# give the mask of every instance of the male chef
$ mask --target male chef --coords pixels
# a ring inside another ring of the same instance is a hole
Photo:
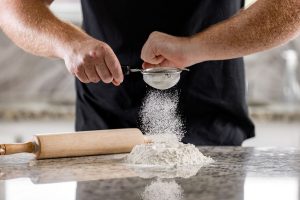
[[[146,92],[150,88],[146,86],[140,74],[132,74],[124,78],[120,65],[127,65],[146,68],[148,67],[165,66],[182,68],[189,67],[190,72],[182,73],[181,79],[176,89],[180,91],[179,110],[184,119],[187,134],[183,137],[183,142],[199,145],[241,145],[244,140],[254,136],[254,126],[249,118],[247,108],[245,96],[245,75],[242,56],[269,49],[282,44],[296,37],[300,31],[300,0],[258,0],[249,9],[244,9],[244,0],[151,0],[147,1],[135,0],[82,0],[83,22],[82,29],[75,26],[56,17],[49,9],[52,0],[1,0],[0,7],[0,27],[14,43],[26,51],[39,56],[59,58],[64,60],[66,68],[76,77],[76,131],[89,130],[137,127],[138,113]],[[19,73],[29,73],[25,68]]]

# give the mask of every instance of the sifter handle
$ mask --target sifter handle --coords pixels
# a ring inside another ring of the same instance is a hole
[[[131,67],[129,66],[121,66],[123,74],[124,75],[129,75],[130,73],[130,71]]]
[[[122,65],[122,67],[121,65],[122,71],[124,75],[128,75],[133,72],[141,72],[142,70],[141,69],[133,68],[130,66],[126,66]]]
[[[34,146],[33,142],[26,142],[28,143],[12,144],[0,144],[0,155],[7,155],[21,153],[34,153],[35,148],[35,144]]]

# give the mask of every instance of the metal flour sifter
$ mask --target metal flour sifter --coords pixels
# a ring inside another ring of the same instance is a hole
[[[174,86],[178,83],[180,79],[180,75],[182,71],[190,71],[187,69],[182,69],[170,67],[158,67],[143,69],[139,69],[133,68],[130,66],[122,66],[122,70],[124,75],[127,75],[131,73],[138,72],[142,73],[143,77],[143,80],[150,86],[157,89],[161,90],[165,90],[170,88]]]

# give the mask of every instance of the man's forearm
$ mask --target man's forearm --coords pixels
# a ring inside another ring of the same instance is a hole
[[[195,35],[191,38],[188,53],[196,63],[209,60],[221,60],[234,58],[243,56],[257,52],[269,49],[273,47],[281,45],[294,38],[300,33],[300,0],[259,0],[249,8],[241,12],[235,16],[225,21],[215,25],[200,33]]]
[[[80,29],[70,24],[65,23],[54,16],[48,8],[48,4],[53,0],[2,0],[0,4],[0,27],[16,44],[25,50],[36,55],[48,57],[55,57],[64,59],[67,69],[82,82],[87,83],[103,81],[105,83],[112,83],[117,86],[123,81],[123,76],[120,64],[112,49],[105,43],[97,40],[88,35]]]
[[[0,6],[0,27],[18,46],[27,51],[36,55],[50,57],[56,57],[63,58],[65,53],[68,51],[68,47],[72,42],[81,41],[88,36],[83,32],[74,26],[63,22],[54,16],[48,8],[47,3],[52,2],[49,0],[2,0]]]

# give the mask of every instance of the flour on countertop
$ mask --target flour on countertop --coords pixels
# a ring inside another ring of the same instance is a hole
[[[127,163],[148,166],[163,166],[168,167],[194,165],[204,165],[212,162],[212,159],[203,155],[194,145],[190,144],[185,144],[178,142],[173,142],[169,143],[165,142],[157,143],[146,144],[136,145],[131,152],[127,157]]]
[[[181,166],[188,166],[195,165],[202,166],[212,162],[212,159],[203,155],[194,145],[180,142],[184,135],[184,127],[181,119],[177,112],[178,96],[178,92],[172,93],[153,90],[147,94],[141,110],[141,114],[142,130],[153,143],[137,145],[133,148],[131,152],[126,158],[126,163],[141,166],[151,166],[169,168]],[[181,175],[181,171],[179,171],[179,175],[184,177],[190,174],[184,174],[185,170]]]

